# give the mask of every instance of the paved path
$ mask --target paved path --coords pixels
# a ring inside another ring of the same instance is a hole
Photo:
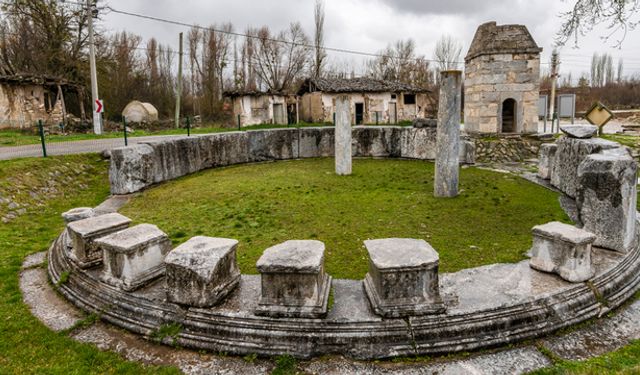
[[[100,152],[104,150],[124,146],[124,142],[123,138],[107,138],[103,139],[62,142],[51,142],[47,143],[47,155],[66,155],[71,154],[94,153]],[[12,147],[0,147],[0,160],[4,160],[29,157],[42,157],[42,149],[40,144],[33,145],[28,145]],[[158,140],[173,139],[186,137],[186,135],[161,135],[157,136],[152,136],[130,137],[128,141],[130,145],[143,142]]]

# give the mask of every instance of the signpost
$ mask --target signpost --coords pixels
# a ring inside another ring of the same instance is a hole
[[[593,125],[598,126],[599,130],[599,134],[602,134],[602,129],[614,116],[612,112],[603,104],[597,101],[586,114],[585,118]]]
[[[560,94],[557,99],[558,105],[558,118],[570,118],[573,125],[575,117],[575,108],[576,94]]]
[[[102,100],[98,99],[96,99],[95,102],[95,112],[96,114],[100,114],[103,113],[104,109],[104,105]]]

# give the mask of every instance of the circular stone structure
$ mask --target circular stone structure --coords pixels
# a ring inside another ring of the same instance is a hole
[[[165,342],[192,348],[239,354],[279,355],[286,354],[304,358],[326,354],[338,353],[360,359],[456,352],[503,345],[543,335],[604,314],[620,305],[638,290],[640,283],[640,250],[637,245],[625,252],[616,252],[594,247],[592,254],[593,277],[583,283],[570,283],[552,274],[536,271],[525,261],[513,264],[495,264],[439,275],[439,290],[445,310],[433,314],[400,318],[383,318],[373,312],[364,290],[362,280],[332,279],[333,304],[324,318],[268,317],[255,314],[261,296],[260,275],[241,275],[238,287],[217,306],[204,308],[168,303],[163,279],[129,293],[106,283],[101,278],[103,267],[81,268],[67,256],[68,232],[64,231],[49,248],[48,271],[51,279],[63,296],[83,310],[99,314],[101,319],[146,337],[156,337],[163,327],[180,327],[176,335],[164,338]],[[188,167],[192,162],[205,167],[214,166],[211,150],[205,152],[203,146],[214,141],[210,138],[205,140],[173,141],[149,145],[144,150],[127,148],[114,151],[111,171],[112,191],[125,187],[143,187],[205,168]],[[369,133],[365,138],[355,136],[357,150],[384,154],[386,147],[395,147],[387,131],[408,142],[404,129],[381,129],[353,130]],[[295,132],[268,131],[259,137],[270,139],[268,148],[282,150]],[[222,153],[217,147],[218,162],[224,156],[229,164],[252,161],[265,155]],[[251,139],[252,134],[236,133],[241,135],[225,135],[227,147],[235,147],[239,136]],[[421,153],[424,142],[403,145]],[[634,217],[634,238],[638,238],[637,222]],[[139,177],[154,177],[158,178],[135,180]],[[113,175],[125,170],[128,174]],[[171,155],[177,157],[171,165]],[[182,151],[171,154],[170,149]]]

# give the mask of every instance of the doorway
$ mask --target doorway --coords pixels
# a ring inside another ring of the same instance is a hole
[[[502,126],[501,133],[514,133],[516,130],[516,113],[517,105],[514,99],[509,98],[505,100],[502,104]]]
[[[364,108],[364,104],[362,103],[355,103],[355,124],[358,125],[362,125],[363,123]]]
[[[285,124],[285,117],[284,108],[283,104],[279,103],[277,104],[273,104],[273,110],[274,124]]]

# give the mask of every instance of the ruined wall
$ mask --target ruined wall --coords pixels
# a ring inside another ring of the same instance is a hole
[[[45,104],[45,91],[42,86],[34,85],[14,85],[0,84],[0,128],[22,128],[33,127],[36,121],[42,120],[46,123],[59,123],[62,119],[62,108],[60,102],[56,102],[50,113],[47,112]]]
[[[234,124],[237,120],[237,116],[240,115],[240,120],[241,126],[246,126],[260,124],[274,124],[274,104],[281,104],[283,107],[285,119],[286,121],[286,99],[284,96],[276,95],[246,95],[233,98],[233,102]]]
[[[355,119],[356,111],[356,103],[363,103],[363,124],[376,124],[376,114],[378,124],[393,124],[402,121],[411,121],[417,117],[425,117],[431,104],[426,93],[421,93],[415,94],[415,104],[405,104],[404,98],[405,94],[401,93],[396,94],[389,92],[383,93],[350,93],[351,105],[352,124],[356,123]],[[339,94],[315,92],[313,93],[307,93],[302,96],[300,102],[300,119],[307,122],[324,123],[333,123],[333,114],[335,111],[335,99]]]
[[[482,55],[465,62],[465,101],[464,105],[465,127],[466,131],[480,133],[502,133],[502,106],[504,101],[510,98],[516,101],[516,114],[515,133],[536,133],[538,126],[537,103],[539,95],[539,84],[540,66],[539,53],[507,53]]]

